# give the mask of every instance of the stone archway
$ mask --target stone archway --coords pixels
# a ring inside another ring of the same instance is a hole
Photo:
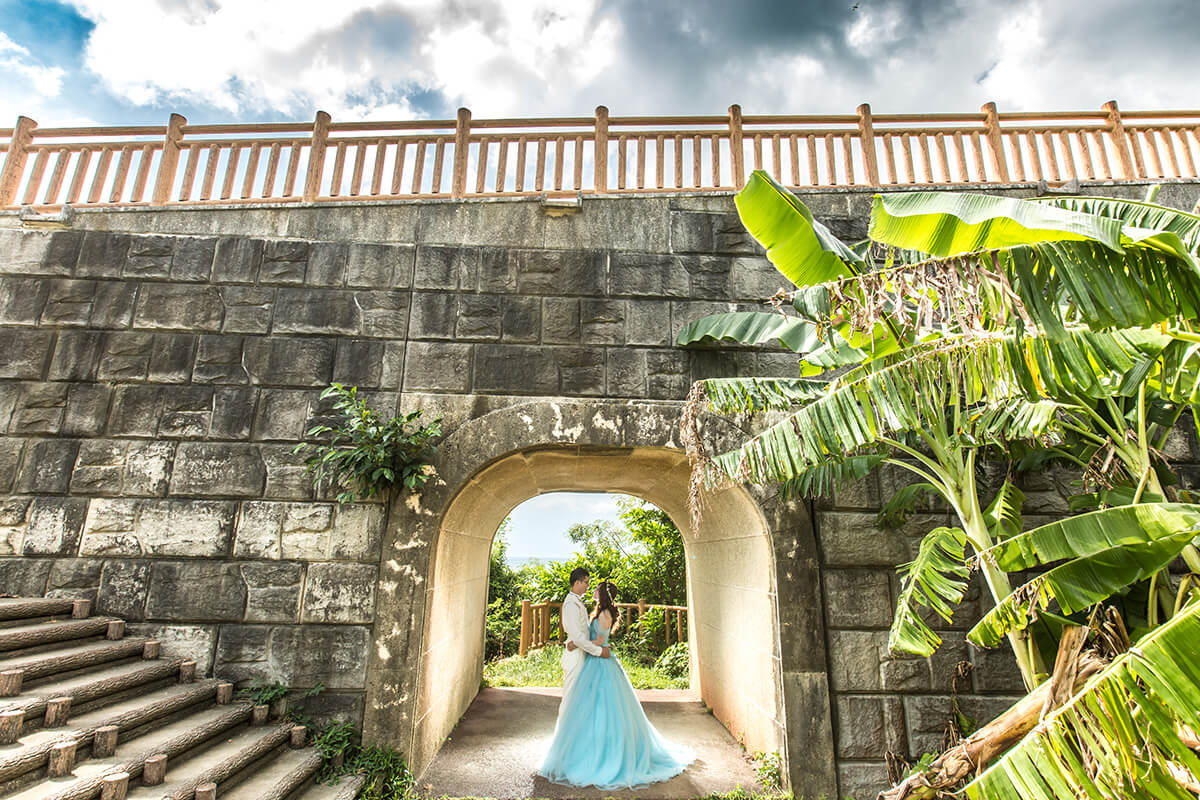
[[[649,500],[670,515],[682,532],[687,553],[693,686],[715,715],[750,750],[779,751],[795,792],[813,794],[836,790],[816,549],[806,508],[735,487],[710,496],[701,524],[693,531],[687,511],[688,461],[675,442],[679,405],[593,401],[540,401],[508,407],[466,422],[443,441],[437,466],[441,481],[418,497],[397,498],[392,505],[384,552],[364,730],[367,740],[390,743],[404,751],[418,774],[428,765],[479,689],[490,546],[497,526],[514,506],[538,494],[559,490],[623,492]]]

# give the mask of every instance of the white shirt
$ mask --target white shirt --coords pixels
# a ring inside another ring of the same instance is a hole
[[[564,599],[561,613],[563,626],[567,634],[568,641],[574,642],[577,648],[594,656],[601,656],[603,648],[593,642],[589,635],[587,610],[581,597],[573,592],[569,592]]]

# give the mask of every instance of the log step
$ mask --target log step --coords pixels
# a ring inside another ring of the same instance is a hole
[[[148,693],[78,715],[71,719],[67,728],[36,730],[24,736],[16,747],[0,748],[0,783],[12,780],[21,775],[44,766],[53,745],[61,741],[77,741],[81,747],[89,746],[97,729],[111,725],[118,729],[118,742],[122,732],[129,731],[150,721],[178,712],[191,706],[214,701],[217,681],[211,680],[199,683],[176,685]]]
[[[109,624],[122,621],[106,617],[92,617],[79,620],[50,621],[0,628],[0,652],[7,652],[65,641],[106,635],[109,630]]]
[[[334,784],[325,784],[315,783],[306,788],[293,799],[295,800],[353,800],[359,796],[367,778],[361,774],[350,774],[344,776]]]
[[[168,798],[172,800],[190,800],[197,786],[209,782],[219,785],[269,754],[288,741],[292,725],[288,723],[267,727],[251,727],[239,729],[222,741],[193,754],[187,753],[177,758],[168,758],[165,783],[154,786],[139,786],[128,793],[129,800],[156,800]],[[217,796],[224,800],[225,792],[219,792]]]
[[[0,598],[0,621],[4,621],[57,616],[70,616],[75,608],[75,600],[67,598]]]
[[[302,749],[281,751],[274,759],[254,765],[253,772],[244,780],[229,788],[221,786],[218,793],[219,800],[286,800],[299,788],[313,779],[323,762],[320,752],[311,747]]]
[[[26,685],[29,681],[49,675],[97,665],[121,659],[141,656],[148,638],[126,638],[115,642],[106,640],[92,641],[81,644],[76,643],[32,654],[11,653],[8,658],[0,658],[0,671],[19,670],[23,672]]]
[[[171,762],[191,750],[247,722],[250,715],[250,707],[247,703],[209,709],[172,722],[127,742],[119,743],[113,756],[100,759],[88,759],[77,764],[71,777],[34,784],[4,798],[7,800],[88,800],[99,796],[104,777],[126,771],[134,778],[140,777],[145,759],[160,752],[168,755],[168,776],[171,776]],[[289,726],[281,726],[285,740]],[[253,728],[259,734],[268,729]]]
[[[37,719],[46,712],[52,701],[58,698],[70,698],[72,707],[78,711],[80,706],[93,700],[150,683],[170,678],[178,674],[182,659],[164,659],[149,661],[139,659],[113,665],[45,683],[41,685],[25,689],[22,693],[6,702],[0,701],[0,711],[21,709],[25,712],[25,725],[38,727]]]

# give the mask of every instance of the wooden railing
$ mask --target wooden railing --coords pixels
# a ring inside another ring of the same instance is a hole
[[[562,626],[561,617],[562,602],[535,602],[523,599],[521,609],[521,629],[519,655],[524,656],[531,650],[545,646],[553,642],[562,643],[566,641],[566,633]],[[688,608],[684,606],[649,604],[643,599],[635,603],[616,603],[624,612],[623,627],[640,623],[644,614],[653,609],[664,609],[666,643],[685,641],[687,632],[686,619]]]
[[[312,123],[190,125],[174,113],[166,126],[44,128],[21,116],[13,129],[0,129],[0,207],[155,205],[354,201],[403,198],[728,191],[740,189],[750,169],[765,168],[780,182],[793,187],[927,185],[1195,178],[1200,157],[1200,110],[1121,112],[1114,100],[1095,112],[999,112],[992,102],[976,113],[874,115],[866,103],[848,115],[744,116],[736,104],[723,116],[611,117],[603,105],[591,117],[473,120],[469,109],[460,109],[456,120],[338,123],[320,111]]]

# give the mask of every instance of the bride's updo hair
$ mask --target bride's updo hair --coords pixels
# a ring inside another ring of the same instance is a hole
[[[615,603],[618,596],[618,590],[615,584],[607,580],[603,580],[596,585],[597,604],[592,617],[597,618],[602,611],[608,611],[612,621],[610,632],[615,632],[620,622],[620,610]]]

